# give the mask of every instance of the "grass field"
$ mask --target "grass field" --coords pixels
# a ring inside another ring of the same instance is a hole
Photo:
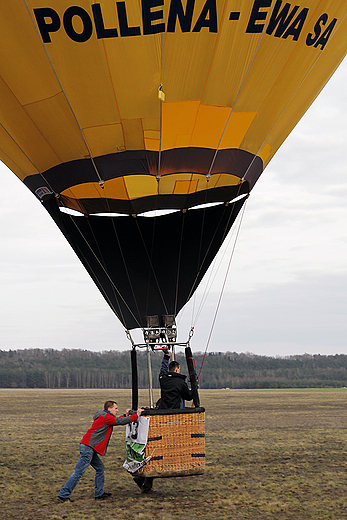
[[[156,496],[142,495],[122,466],[125,452],[124,441],[124,427],[115,428],[104,463],[106,467],[105,491],[112,491],[112,497],[106,501],[96,503],[93,497],[94,470],[89,468],[73,493],[74,503],[56,504],[57,493],[73,470],[78,457],[78,442],[91,424],[93,412],[101,409],[105,399],[116,399],[121,412],[131,405],[130,390],[0,390],[1,421],[0,426],[0,495],[1,501],[0,518],[6,520],[90,520],[133,519],[139,520],[166,519],[225,519],[236,520],[291,519],[296,520],[347,519],[347,436],[346,389],[322,390],[201,390],[201,401],[206,410],[206,473],[201,476],[155,480]],[[147,405],[147,392],[140,391],[140,405]]]

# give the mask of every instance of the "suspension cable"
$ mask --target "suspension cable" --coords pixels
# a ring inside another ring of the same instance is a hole
[[[104,199],[108,209],[109,213],[111,213],[109,202],[104,189],[104,181],[101,176],[95,162],[90,149],[77,118],[77,117],[60,80],[43,42],[40,36],[37,28],[35,24],[31,13],[26,1],[24,0],[26,6],[30,17],[49,63],[56,79],[79,129],[80,134],[84,143],[96,174],[100,185],[103,190]],[[124,266],[138,313],[140,318],[139,307],[136,298],[122,250],[117,232],[113,220],[112,225],[114,230],[116,239],[120,250]],[[111,287],[117,300],[115,289],[120,294],[107,271],[105,263],[102,267],[108,278],[111,282]],[[90,249],[92,249],[83,235],[80,229],[78,229],[80,233]],[[100,253],[100,249],[98,246],[96,238],[93,232],[92,233]],[[90,221],[88,222],[89,226],[92,232]],[[54,191],[50,185],[50,187],[53,193]],[[77,228],[78,227],[75,221],[74,222]],[[119,307],[120,313],[122,309]],[[45,177],[41,174],[43,178]],[[135,320],[139,323],[137,319]]]
[[[138,314],[140,320],[141,314],[139,308],[138,303],[133,286],[129,272],[128,268],[121,245],[116,227],[113,218],[112,221],[112,225],[116,238],[122,259],[123,265],[126,272],[127,278],[131,291],[135,304]],[[108,203],[108,199],[106,199],[107,201]],[[129,218],[131,218],[130,215]]]
[[[95,162],[90,149],[76,115],[57,73],[39,33],[26,0],[24,0],[27,9],[31,20],[40,41],[43,49],[54,75],[63,94],[76,123],[92,164],[100,185],[103,190],[104,199],[106,203],[109,213],[111,213],[110,208],[109,201],[104,190],[104,181],[101,176]],[[113,221],[112,222],[113,227],[118,245],[120,249],[123,262],[127,275],[127,276],[137,309],[140,317],[138,306],[128,271],[121,247],[120,246],[118,235]],[[104,264],[102,267],[108,278],[111,282],[111,286],[115,296],[116,297],[115,289],[120,294],[107,271],[106,267]],[[80,233],[90,249],[92,249],[75,222],[74,223]],[[52,192],[55,192],[47,181],[46,181]],[[92,231],[97,246],[98,246],[96,238]],[[45,179],[42,173],[39,172],[43,179]],[[89,222],[89,226],[91,230],[91,226]],[[121,308],[119,306],[120,311],[121,313]]]
[[[238,99],[240,95],[244,84],[250,71],[252,65],[259,48],[261,42],[264,36],[265,32],[265,28],[268,24],[271,17],[272,11],[274,10],[275,4],[272,8],[271,12],[266,23],[261,36],[254,51],[254,53],[250,61],[245,75],[242,81],[238,91],[235,99],[232,105],[228,118],[226,122],[219,141],[213,157],[210,165],[209,170],[206,176],[208,181],[209,179],[215,162],[219,151],[222,140],[228,125],[236,104]]]
[[[161,56],[160,57],[160,85],[158,89],[158,95],[160,106],[160,115],[159,119],[160,123],[159,149],[158,158],[157,180],[159,182],[161,175],[161,165],[162,143],[162,124],[163,126],[162,108],[163,102],[165,98],[165,95],[162,88],[163,88],[163,32],[161,33],[160,52]]]
[[[215,312],[211,327],[207,341],[205,350],[204,354],[197,379],[199,380],[202,369],[205,359],[206,355],[214,328],[216,321],[222,298],[226,284],[226,283],[230,269],[231,263],[235,252],[236,244],[240,231],[241,226],[245,211],[246,203],[242,209],[241,216],[235,239],[228,264],[224,279],[220,293]]]
[[[93,250],[91,246],[73,218],[70,216],[73,223],[93,255],[97,262],[103,270],[111,285],[117,293],[132,316],[140,328],[141,325],[127,303],[110,276],[108,272],[105,268],[102,263]],[[104,292],[105,297],[109,303],[111,307],[116,314],[115,310],[113,306],[110,302],[105,293]],[[120,311],[122,318],[124,325],[125,323],[124,317],[120,307]],[[90,266],[90,269],[97,280],[97,277],[94,272]]]
[[[252,166],[258,155],[261,151],[266,142],[268,137],[279,121],[292,101],[299,90],[315,66],[322,55],[323,54],[319,54],[307,72],[302,80],[297,87],[295,91],[272,125],[270,129],[260,145],[256,153],[253,157],[244,175],[244,179]],[[346,13],[336,28],[336,31],[347,16],[347,15]],[[327,43],[329,46],[330,39]]]
[[[155,206],[154,210],[158,210],[158,197],[160,193],[159,185],[161,177],[161,166],[162,144],[163,121],[162,108],[163,102],[165,98],[165,94],[163,90],[163,33],[161,33],[160,40],[160,84],[158,89],[159,109],[159,123],[160,127],[159,132],[159,141],[158,160],[156,180],[157,180],[157,191],[155,199]],[[147,286],[146,308],[147,310],[150,291],[150,284],[151,274],[153,274],[159,294],[167,314],[168,312],[165,301],[158,282],[152,261],[155,237],[156,219],[153,217],[153,223],[151,244],[150,251],[147,248],[139,225],[136,218],[136,224],[149,261],[149,268]]]
[[[176,316],[177,310],[178,299],[179,285],[180,269],[181,265],[182,245],[184,229],[185,217],[185,212],[183,212],[182,221],[181,231],[179,249],[178,257],[177,274],[176,281],[175,296],[175,300],[174,313]]]
[[[201,253],[202,247],[203,233],[205,222],[206,206],[204,206],[204,207],[201,224],[200,235],[199,250],[198,254],[197,269],[199,272],[200,266]],[[193,327],[194,317],[194,312],[196,297],[196,293],[194,290],[193,299],[193,303],[191,321],[191,327]],[[205,205],[207,202],[208,180],[207,178],[206,178],[205,199]],[[195,282],[194,280],[194,284],[195,286]]]
[[[33,167],[36,171],[38,175],[42,178],[53,194],[55,192],[53,188],[45,177],[40,171],[23,149],[19,144],[4,126],[1,122],[0,126],[12,141],[18,148],[23,154]]]
[[[234,236],[235,231],[235,227],[232,227],[229,240],[224,251],[217,267],[215,268],[217,261],[217,257],[213,260],[212,268],[203,293],[198,308],[196,312],[195,318],[192,322],[192,326],[196,326],[198,320],[200,316],[208,296],[211,288],[221,266],[223,260],[229,247],[231,241]],[[197,293],[195,291],[194,295]]]
[[[53,64],[50,58],[43,41],[40,35],[37,27],[34,21],[33,17],[26,0],[24,0],[27,9],[31,20],[40,41],[45,54],[56,79],[74,118],[87,151],[90,159],[92,163],[94,169],[99,180],[100,185],[103,187],[104,182],[100,175],[100,174],[91,153],[90,149],[86,140],[79,122],[70,102],[62,84],[60,80]]]
[[[206,250],[204,257],[201,262],[200,267],[198,271],[194,281],[191,287],[191,289],[187,297],[186,302],[186,304],[192,295],[193,291],[195,290],[197,281],[200,274],[205,261],[212,245],[214,239],[221,223],[223,217],[223,213],[220,217],[219,221],[215,228],[214,232],[207,249]],[[232,217],[232,211],[231,211],[226,224],[222,239],[222,242],[225,238],[226,230],[228,227],[230,220]],[[235,198],[239,196],[241,188],[242,183],[240,182],[238,189],[238,191],[235,197]],[[232,202],[233,205],[235,205],[235,202]],[[201,236],[201,241],[202,239],[202,234]]]

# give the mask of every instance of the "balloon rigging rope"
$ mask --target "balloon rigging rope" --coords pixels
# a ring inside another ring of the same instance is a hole
[[[192,285],[191,290],[186,300],[185,304],[192,298],[191,326],[191,329],[194,329],[197,322],[201,313],[211,288],[213,282],[216,277],[221,264],[225,254],[224,252],[217,268],[217,272],[213,275],[213,271],[216,264],[216,259],[215,257],[211,266],[210,273],[196,313],[195,312],[195,306],[197,297],[196,292],[196,283],[204,263],[207,254],[212,244],[214,237],[212,237],[206,254],[199,268],[195,279]],[[232,212],[231,212],[225,227],[223,240],[225,239],[225,235],[231,218],[232,218]],[[231,229],[232,232],[226,249],[228,249],[231,240],[234,232],[234,228]],[[221,219],[216,227],[218,229]],[[249,193],[247,196],[245,193],[245,197],[249,198]],[[179,322],[182,317],[182,313],[178,321]],[[231,204],[235,205],[235,201]],[[214,277],[211,283],[212,276]]]
[[[113,217],[112,220],[112,226],[121,255],[123,264],[127,277],[127,278],[135,304],[138,314],[140,320],[140,316],[141,316],[138,304],[133,287],[129,273],[127,265],[121,245],[117,231],[114,221]],[[109,200],[107,196],[106,195],[106,190],[104,186],[105,202],[106,202],[109,213],[111,213],[111,209],[109,204]],[[117,300],[117,298],[116,294],[114,290],[114,286],[112,283],[112,289],[115,296]],[[93,234],[95,242],[97,243],[96,237]],[[106,270],[106,265],[105,268]]]
[[[157,176],[156,174],[157,184],[157,193],[155,199],[155,210],[159,209],[158,208],[159,184],[160,180],[161,160],[162,136],[162,99],[159,98],[159,109],[160,113],[159,115],[160,127],[159,142],[158,161]],[[154,216],[153,221],[152,237],[151,244],[151,248],[150,253],[146,250],[150,265],[149,269],[147,285],[146,310],[148,305],[150,290],[150,284],[151,274],[152,270],[156,281],[159,292],[160,292],[160,288],[155,275],[153,266],[152,262],[154,242],[155,234],[156,223],[156,219]],[[160,63],[160,83],[159,90],[163,89],[162,88],[163,76],[163,33],[161,33],[160,54],[161,52]],[[138,225],[138,229],[141,236],[142,242],[145,243],[139,227]],[[165,307],[166,308],[162,293],[160,295]]]
[[[161,176],[161,163],[162,141],[162,107],[163,101],[160,97],[159,99],[160,109],[160,130],[159,143],[158,164],[157,176],[157,180],[158,182]],[[161,76],[159,90],[160,91],[162,90],[163,80],[163,33],[161,33],[160,54],[161,54],[160,59],[160,70],[161,68],[160,74]],[[158,186],[158,191],[159,189],[159,184]]]
[[[243,87],[251,68],[260,45],[265,33],[265,29],[267,26],[271,18],[271,15],[275,7],[276,3],[273,6],[261,36],[254,51],[252,58],[249,63],[248,67],[234,101],[232,106],[227,120],[223,130],[219,141],[213,157],[211,162],[209,170],[207,174],[207,179],[209,180],[215,162],[220,148],[221,143],[225,133],[233,112],[238,99],[241,93]]]
[[[229,260],[227,268],[222,286],[216,308],[211,327],[207,341],[205,350],[204,354],[197,379],[199,380],[202,369],[210,342],[216,321],[220,306],[226,283],[230,269],[236,246],[236,243],[239,235],[242,222],[244,216],[245,210],[246,205],[243,205],[241,216],[237,230],[235,239]]]
[[[40,35],[37,27],[35,23],[32,15],[27,3],[27,0],[23,0],[28,11],[31,20],[40,41],[45,54],[51,67],[55,77],[63,94],[68,105],[75,120],[84,143],[91,161],[94,169],[99,180],[99,183],[103,186],[104,182],[100,175],[97,167],[93,158],[89,147],[75,113],[70,102],[66,93],[56,72],[53,64],[49,56],[43,41]]]
[[[108,271],[100,249],[98,243],[97,239],[92,228],[89,218],[88,219],[88,225],[97,247],[99,251],[100,256],[102,259],[102,263],[95,254],[92,248],[87,239],[84,235],[82,231],[78,226],[74,219],[70,216],[70,217],[76,227],[91,251],[92,251],[94,256],[98,259],[98,263],[101,265],[103,270],[106,274],[108,278],[111,282],[111,288],[118,305],[120,313],[122,317],[123,323],[124,325],[125,323],[124,317],[120,306],[118,301],[117,292],[125,304],[125,301],[120,292],[117,288],[115,284],[112,280],[110,275]],[[112,218],[112,226],[116,239],[120,252],[124,267],[135,304],[138,314],[140,320],[140,312],[135,294],[121,245],[114,221]],[[109,213],[111,213],[111,209],[109,205],[109,199],[105,196],[105,200]],[[104,291],[104,295],[108,302],[111,307],[116,314],[115,310],[109,299]],[[98,278],[94,270],[90,268],[97,280]],[[135,315],[131,312],[132,315],[139,325],[139,321],[135,318]],[[129,311],[131,309],[126,305]]]
[[[82,232],[79,228],[74,219],[70,216],[76,228],[80,234],[98,263],[108,279],[112,287],[118,294],[120,298],[134,319],[137,323],[140,328],[141,325],[129,306],[125,300],[110,276],[107,270],[103,264],[97,256],[86,238]],[[117,314],[114,307],[107,296],[106,292],[102,288],[102,286],[100,286],[105,298],[109,303],[110,307],[112,308],[115,314]],[[124,325],[125,323],[124,317],[120,305],[119,307],[119,311],[121,315],[123,323]],[[97,277],[88,262],[87,262],[96,279]]]
[[[248,167],[243,177],[245,178],[259,153],[265,144],[268,137],[275,126],[283,115],[286,110],[303,84],[314,67],[317,63],[321,56],[321,53],[316,59],[303,79],[300,83],[290,99],[274,123],[263,141],[259,147]],[[210,332],[208,338],[205,351],[201,365],[198,377],[199,378],[209,345],[216,320],[225,286],[226,281],[229,271],[233,254],[235,249],[236,241],[239,234],[241,224],[245,208],[244,206],[234,246],[232,252],[218,302]],[[247,72],[244,78],[230,113],[211,163],[209,171],[207,175],[207,180],[209,178],[219,150],[221,142],[229,122],[236,103],[253,62],[261,41],[265,32],[265,27],[263,32],[248,68]],[[344,15],[337,28],[342,24],[347,15]],[[267,20],[271,20],[269,16]],[[273,11],[275,4],[272,9]]]
[[[108,271],[100,249],[98,243],[97,239],[92,228],[89,218],[88,219],[88,225],[97,247],[102,261],[100,261],[95,253],[92,248],[87,239],[70,214],[70,217],[78,231],[87,245],[90,250],[93,254],[102,268],[107,277],[111,283],[111,287],[119,308],[119,312],[122,317],[123,324],[125,324],[124,317],[120,306],[118,300],[117,294],[119,295],[134,318],[140,327],[139,321],[134,314],[126,303],[120,292],[115,284],[112,279]],[[138,314],[140,320],[141,315],[129,273],[117,231],[113,219],[111,219],[113,229],[120,252],[123,263],[124,269],[125,269],[128,281],[136,307]],[[108,302],[111,307],[116,314],[115,310],[109,299],[103,290],[104,295]],[[109,201],[107,197],[104,198],[108,208],[110,214],[111,210],[109,205]],[[93,269],[89,266],[94,275],[95,279],[99,279]]]
[[[49,182],[45,179],[44,175],[41,173],[37,167],[32,161],[19,144],[9,132],[3,125],[4,124],[0,123],[0,126],[12,141],[18,148],[32,165],[38,173],[43,179],[52,192],[53,193],[54,191],[52,187]]]
[[[310,68],[307,72],[304,77],[287,103],[275,121],[264,139],[258,149],[256,153],[253,157],[244,175],[244,178],[252,166],[258,155],[264,146],[269,136],[287,109],[302,86],[322,55],[321,52],[314,61]],[[337,26],[335,30],[336,31],[344,21],[347,15],[346,13]],[[329,39],[326,45],[330,45],[331,39]]]
[[[34,26],[46,56],[57,81],[61,89],[66,101],[75,120],[91,161],[100,185],[104,190],[104,182],[99,172],[84,135],[76,115],[66,93],[50,58],[36,26],[26,0],[24,0],[27,9],[31,20]],[[137,302],[124,257],[122,249],[120,245],[119,238],[114,225],[114,222],[112,222],[116,238],[121,254],[123,262],[127,275],[128,280],[138,313],[140,314]],[[112,289],[117,300],[116,292],[119,294],[133,316],[137,323],[139,323],[121,295],[111,278],[105,266],[98,260],[111,283]],[[87,240],[83,235],[74,220],[75,225],[92,252],[92,249]],[[110,214],[111,213],[110,206],[105,192],[103,192],[106,203]],[[43,174],[39,172],[42,177],[54,193],[55,191],[44,178]],[[122,317],[124,323],[124,318],[120,306],[119,308]],[[97,242],[93,232],[93,235],[97,245]],[[96,258],[97,258],[94,252],[93,253]],[[108,299],[105,294],[106,299],[109,301]],[[112,309],[113,307],[109,302]],[[97,278],[95,274],[93,275]]]
[[[282,111],[277,118],[259,147],[256,154],[253,156],[252,160],[249,165],[245,174],[245,177],[252,166],[257,156],[262,149],[272,131],[275,127],[285,112],[303,84],[317,63],[320,58],[322,54],[320,54],[316,59],[300,83]],[[340,23],[337,28],[339,27],[344,20],[346,16],[346,14]],[[329,40],[327,44],[329,46]]]
[[[150,267],[154,277],[157,287],[159,293],[165,309],[165,310],[168,315],[168,312],[164,298],[156,275],[151,256],[148,251],[145,241],[141,232],[141,230],[137,221],[135,218],[136,222],[136,223],[144,248],[146,252],[147,257],[150,264]]]
[[[188,302],[196,288],[197,281],[202,269],[213,242],[222,220],[223,216],[222,214],[221,216],[218,223],[215,228],[214,232],[204,256],[200,264],[200,267],[198,271],[196,276],[186,300],[186,304]],[[221,241],[222,243],[225,238],[225,233],[233,214],[233,211],[231,211],[227,222],[225,228],[224,233],[224,235]],[[238,188],[238,191],[235,198],[239,196],[241,187],[241,183]],[[235,202],[232,202],[233,206],[235,206]],[[202,236],[201,234],[201,238],[202,240]]]
[[[207,281],[206,282],[204,290],[197,310],[195,316],[194,313],[195,309],[196,291],[194,293],[193,307],[191,317],[191,328],[195,328],[195,327],[200,316],[214,281],[217,275],[227,250],[229,249],[229,245],[231,241],[234,234],[234,229],[232,226],[231,231],[230,237],[224,253],[223,254],[216,269],[215,268],[217,262],[216,257],[214,259],[210,269],[210,273]],[[227,228],[231,217],[229,217],[226,227]]]
[[[220,219],[216,227],[215,228],[214,233],[211,239],[203,259],[200,264],[200,267],[196,275],[195,279],[193,283],[190,291],[187,297],[186,302],[189,300],[196,288],[197,281],[200,274],[206,258],[212,245],[214,239],[220,225],[223,215],[221,215]]]
[[[140,320],[141,315],[136,297],[131,279],[128,269],[127,265],[121,245],[119,238],[114,221],[112,218],[112,224],[118,245],[122,259],[124,268],[126,272],[128,281],[136,307],[138,314]]]
[[[18,148],[32,165],[40,176],[44,181],[51,191],[54,194],[54,190],[50,183],[45,177],[43,174],[32,161],[19,144],[9,132],[3,125],[4,124],[0,123],[0,126],[12,141]]]
[[[112,218],[112,225],[115,235],[120,252],[124,267],[130,287],[134,300],[138,314],[140,320],[140,312],[138,307],[138,303],[134,292],[127,266],[124,256],[116,228]],[[105,261],[102,257],[101,251],[98,245],[97,239],[93,231],[89,217],[88,222],[89,227],[99,251],[100,256],[102,260],[104,272],[107,272],[108,279],[112,279],[108,272]],[[116,286],[112,282],[111,287],[119,308],[119,311],[122,315],[123,323],[125,323],[123,314],[120,306],[118,302],[117,291],[119,294],[119,290],[115,290]],[[83,237],[86,242],[87,242],[87,238]],[[107,205],[108,203],[108,199],[106,199]],[[81,235],[83,233],[80,231]],[[88,245],[91,249],[89,243]]]
[[[152,267],[150,262],[148,273],[147,282],[146,307],[146,315],[147,313],[148,306],[150,295],[150,291],[151,273]],[[151,249],[149,253],[151,259],[153,258],[154,238],[155,238],[156,218],[153,218],[152,236],[151,239]],[[157,207],[157,202],[158,194],[155,199],[156,201],[156,205]]]
[[[209,168],[208,172],[206,176],[207,182],[209,181],[212,171],[214,165],[217,157],[217,155],[220,149],[221,143],[229,123],[231,117],[234,110],[235,105],[241,93],[243,86],[250,71],[251,67],[256,55],[263,37],[265,33],[265,28],[258,42],[255,50],[245,75],[239,89],[236,97],[230,111],[227,121],[223,130],[216,149]],[[192,287],[193,291],[199,274],[202,268],[200,267],[199,271]],[[187,298],[187,302],[191,296],[192,290]],[[237,197],[238,196],[241,188],[241,184],[240,184]],[[243,176],[243,179],[249,170],[249,167],[246,172]],[[275,6],[274,4],[271,11],[270,15],[271,14]],[[193,308],[192,315],[192,322],[194,310]],[[195,294],[194,296],[194,306],[195,304]],[[253,158],[251,165],[255,159]],[[201,302],[200,304],[199,310],[201,307]],[[270,18],[268,16],[268,21]],[[211,243],[208,249],[209,250]],[[206,257],[206,254],[205,256],[204,261]],[[201,266],[203,265],[203,261],[202,263]]]
[[[182,245],[184,229],[185,217],[186,213],[183,213],[182,219],[182,223],[180,239],[177,270],[176,284],[175,293],[175,300],[174,315],[176,316],[177,312],[178,296],[180,271],[181,265]]]
[[[195,316],[192,317],[192,327],[195,328],[197,322],[200,316],[206,301],[209,294],[214,281],[220,269],[221,265],[226,253],[229,248],[230,243],[234,235],[235,229],[232,227],[229,240],[224,252],[217,266],[215,270],[215,268],[217,261],[217,256],[215,258],[211,267],[212,267],[209,277],[206,283],[205,289],[201,298],[201,300]]]
[[[206,207],[205,205],[203,213],[200,232],[200,238],[199,249],[197,267],[198,272],[199,270],[202,246],[203,233],[205,221]],[[191,319],[191,330],[193,327],[194,317],[196,298],[196,292],[194,292],[193,297],[193,301]],[[205,200],[205,204],[207,203],[208,178],[207,180],[206,178]],[[196,281],[195,279],[194,284],[195,286]]]

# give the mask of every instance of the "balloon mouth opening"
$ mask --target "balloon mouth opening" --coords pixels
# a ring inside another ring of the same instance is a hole
[[[83,213],[68,207],[59,207],[59,210],[63,213],[64,213],[68,215],[79,217],[77,216],[85,216]],[[91,214],[94,216],[107,217],[121,217],[128,216],[128,214],[119,213],[113,212],[108,212],[110,213],[104,212],[106,213],[95,213]]]
[[[248,196],[248,194],[243,194],[234,198],[229,201],[222,201],[205,203],[194,206],[188,209],[190,210],[203,209],[212,207],[216,206],[225,205],[236,202]]]
[[[200,204],[186,209],[190,211],[193,210],[205,209],[217,206],[226,205],[236,202],[248,196],[248,194],[242,194],[229,201],[223,201],[211,202]],[[177,209],[158,209],[150,210],[137,214],[138,217],[154,218],[163,216],[182,211],[183,210],[175,208]],[[119,217],[132,216],[127,213],[105,212],[100,213],[93,213],[92,215],[96,217],[112,218]],[[83,213],[68,207],[58,207],[61,212],[71,216],[80,217],[85,215]]]
[[[59,210],[63,213],[68,214],[66,215],[77,216],[84,216],[83,213],[80,212],[76,210],[66,207],[59,207]]]

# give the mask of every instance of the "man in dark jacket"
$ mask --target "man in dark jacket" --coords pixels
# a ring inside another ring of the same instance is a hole
[[[162,409],[185,408],[184,400],[192,400],[193,396],[186,383],[186,376],[180,374],[180,364],[176,361],[169,362],[170,356],[167,347],[164,351],[164,355],[159,376],[159,380],[161,388],[161,397],[156,404],[156,408]],[[136,476],[133,479],[143,493],[151,493],[156,491],[153,488],[153,477],[148,477]]]
[[[159,409],[185,408],[185,400],[189,401],[193,399],[192,393],[189,389],[186,382],[186,376],[180,373],[180,364],[176,361],[172,361],[169,363],[170,356],[167,350],[164,354],[159,380],[161,389],[161,397],[159,405]]]
[[[80,456],[74,471],[66,483],[60,491],[57,500],[60,502],[71,501],[70,495],[90,464],[95,470],[95,500],[102,500],[106,499],[112,494],[103,492],[104,478],[104,465],[98,454],[105,455],[114,426],[127,424],[136,421],[141,414],[142,410],[138,409],[136,414],[129,415],[130,410],[126,410],[126,414],[117,418],[118,409],[116,401],[106,401],[104,405],[104,410],[94,414],[92,426],[83,437],[79,445]]]

